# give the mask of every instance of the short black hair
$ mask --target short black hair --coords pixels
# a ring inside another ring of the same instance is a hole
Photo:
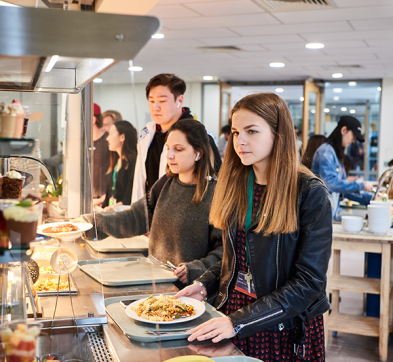
[[[221,128],[221,133],[226,134],[230,134],[231,132],[231,127],[230,125],[226,125]]]
[[[157,75],[150,79],[150,80],[146,87],[146,96],[147,100],[151,89],[158,86],[167,86],[170,90],[170,92],[174,95],[175,101],[179,95],[183,95],[186,90],[186,86],[185,82],[174,74],[167,74],[163,73]]]

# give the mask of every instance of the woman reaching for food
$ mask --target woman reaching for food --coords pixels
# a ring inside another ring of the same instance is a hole
[[[146,219],[146,200],[150,230],[149,253],[163,262],[171,261],[177,267],[175,273],[183,284],[189,284],[222,258],[223,253],[221,232],[209,224],[209,213],[216,183],[210,157],[210,149],[208,136],[205,128],[200,122],[190,119],[177,121],[168,132],[166,141],[168,166],[166,175],[155,183],[147,197],[139,200],[131,205],[129,210],[110,215],[100,214],[83,216],[85,221],[96,224],[98,239],[104,238],[110,235],[119,238],[125,238],[143,234],[148,231]],[[91,239],[96,237],[94,228],[85,235]]]
[[[232,130],[213,201],[210,216],[212,224],[223,231],[224,254],[222,261],[210,268],[191,285],[180,291],[175,297],[192,297],[199,300],[217,293],[216,308],[227,316],[213,319],[191,330],[189,341],[210,339],[214,342],[232,338],[234,344],[245,354],[269,362],[280,360],[290,361],[301,360],[303,355],[314,361],[324,361],[323,315],[330,307],[326,292],[326,277],[332,242],[331,206],[328,191],[322,182],[306,168],[297,162],[296,143],[292,118],[286,104],[278,95],[271,93],[261,93],[248,96],[238,101],[232,110]]]

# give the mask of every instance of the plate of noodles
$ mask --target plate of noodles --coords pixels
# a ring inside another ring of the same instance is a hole
[[[151,295],[147,298],[140,299],[130,304],[126,309],[126,314],[135,320],[142,322],[154,324],[173,324],[187,322],[200,317],[205,311],[205,304],[195,299],[186,297],[178,298],[171,296],[162,295],[156,296]]]
[[[37,227],[37,233],[47,236],[54,237],[68,237],[80,235],[82,232],[92,229],[93,225],[89,223],[80,223],[62,222],[53,223],[43,224]]]

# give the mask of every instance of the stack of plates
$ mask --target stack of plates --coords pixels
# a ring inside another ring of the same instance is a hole
[[[368,213],[368,225],[370,233],[381,234],[386,234],[391,226],[391,208],[390,203],[378,202],[373,202],[367,207]]]

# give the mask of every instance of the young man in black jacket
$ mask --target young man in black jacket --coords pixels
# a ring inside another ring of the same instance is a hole
[[[145,195],[159,178],[165,174],[166,164],[166,153],[165,140],[166,134],[170,127],[176,122],[181,119],[193,118],[190,109],[183,106],[184,94],[186,90],[186,86],[185,82],[174,74],[159,74],[152,78],[146,86],[146,96],[148,100],[150,113],[154,122],[149,122],[140,134],[138,142],[138,153],[135,170],[134,183],[131,202],[134,203]],[[214,153],[214,167],[217,174],[221,164],[221,158],[213,137],[209,133],[209,139],[210,145]]]

